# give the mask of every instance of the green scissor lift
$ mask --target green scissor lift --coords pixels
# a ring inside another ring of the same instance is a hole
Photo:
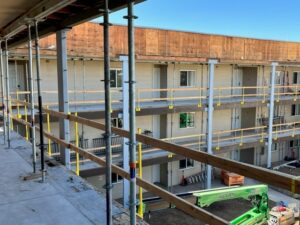
[[[247,200],[251,200],[254,207],[252,209],[240,216],[229,222],[234,225],[251,225],[266,224],[268,219],[269,212],[268,199],[268,187],[265,185],[254,185],[252,186],[232,187],[206,190],[197,192],[193,194],[196,198],[196,205],[200,207],[205,207],[209,206],[213,203],[222,201],[226,200],[237,199],[241,198]]]

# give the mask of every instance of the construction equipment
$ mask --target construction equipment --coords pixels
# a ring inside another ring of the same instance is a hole
[[[299,225],[299,219],[296,223],[296,217],[299,217],[299,208],[298,210],[296,204],[292,205],[293,204],[286,206],[285,205],[281,205],[274,207],[270,210],[269,215],[268,225]]]
[[[200,207],[207,207],[216,202],[235,199],[241,199],[250,200],[253,206],[253,208],[248,211],[240,216],[230,221],[230,224],[235,225],[260,225],[264,224],[273,225],[299,225],[299,221],[297,224],[295,221],[297,211],[291,207],[284,206],[280,206],[274,207],[270,212],[268,202],[268,189],[267,185],[255,185],[251,186],[235,187],[213,189],[196,192],[193,194],[196,198],[196,205]]]
[[[268,201],[268,187],[265,185],[256,185],[252,186],[236,187],[213,189],[198,192],[193,194],[196,198],[196,205],[200,207],[205,207],[209,206],[213,203],[226,200],[237,199],[241,198],[244,199],[252,201],[253,208],[247,212],[229,222],[234,225],[248,225],[252,224],[255,225],[262,224],[266,224],[268,219],[269,212]]]

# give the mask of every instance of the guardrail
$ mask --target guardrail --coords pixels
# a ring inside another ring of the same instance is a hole
[[[199,108],[203,107],[203,102],[207,101],[208,97],[207,87],[180,87],[178,88],[164,88],[160,89],[146,88],[136,88],[136,111],[141,111],[142,105],[144,103],[159,102],[166,102],[171,110],[174,107],[176,102],[191,101],[191,104],[196,104]],[[260,101],[265,104],[268,99],[270,90],[269,86],[244,86],[242,87],[239,86],[235,87],[214,87],[214,102],[216,106],[220,106],[234,100],[238,102],[242,105],[249,101]],[[104,90],[69,90],[70,98],[69,105],[87,105],[104,104]],[[275,85],[275,101],[279,102],[287,97],[291,97],[291,100],[297,101],[299,98],[300,85]],[[46,101],[43,105],[56,106],[58,105],[57,100],[53,101],[46,100],[51,99],[51,95],[57,95],[58,91],[41,91]],[[122,88],[111,89],[112,97],[111,104],[121,103],[122,99]],[[24,99],[26,95],[30,95],[28,91],[18,91],[16,92],[11,92],[11,95],[16,97],[17,100]],[[21,95],[25,95],[21,99]]]
[[[135,134],[138,141],[150,146],[164,150],[169,152],[187,157],[199,162],[205,163],[222,169],[231,171],[263,182],[269,184],[297,193],[300,193],[300,181],[291,176],[285,174],[279,173],[255,166],[238,162],[228,159],[223,158],[213,155],[208,154],[200,151],[196,151],[186,147],[177,145],[173,143],[168,142],[144,135],[140,134]],[[105,125],[101,123],[70,114],[66,114],[45,108],[43,108],[43,111],[50,114],[51,116],[79,123],[88,126],[101,130],[105,131]],[[125,130],[119,128],[113,127],[112,132],[122,137],[129,138],[129,132]],[[12,116],[15,119],[21,120],[19,118]],[[283,126],[283,124],[275,125],[276,126]],[[28,103],[24,103],[22,104],[31,105]],[[27,123],[25,124],[28,126],[31,124]],[[271,176],[270,179],[266,176]],[[292,130],[290,127],[288,130]]]

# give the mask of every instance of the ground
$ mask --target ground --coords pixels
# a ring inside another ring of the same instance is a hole
[[[166,208],[168,209],[165,209],[154,211],[150,213],[150,219],[148,212],[144,217],[146,221],[151,225],[161,225],[163,220],[163,225],[204,225],[205,223],[198,221],[200,220],[195,219],[181,211],[177,209]],[[221,203],[216,203],[205,209],[210,212],[220,217],[229,221],[237,217],[251,209],[251,202],[244,200],[232,200]],[[270,207],[274,207],[274,203],[270,202]]]

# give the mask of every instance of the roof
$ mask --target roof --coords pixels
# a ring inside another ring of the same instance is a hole
[[[27,35],[26,24],[28,23],[28,19],[33,19],[42,20],[39,23],[39,32],[40,36],[46,36],[64,28],[72,27],[79,24],[103,15],[101,10],[104,6],[104,0],[37,0],[10,0],[6,1],[1,1],[0,5],[0,9],[4,9],[6,13],[1,13],[0,21],[0,33],[1,37],[9,38],[8,43],[9,47],[14,47],[24,43],[27,39]],[[109,8],[112,12],[124,8],[127,4],[127,0],[119,0],[117,1],[109,1]],[[135,0],[136,4],[145,0]]]

